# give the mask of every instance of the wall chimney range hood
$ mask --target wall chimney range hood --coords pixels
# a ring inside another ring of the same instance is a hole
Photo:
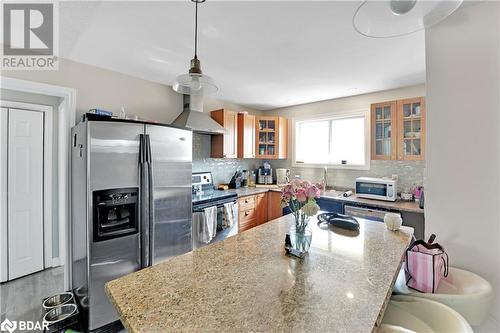
[[[208,114],[203,112],[203,96],[199,95],[183,95],[183,112],[171,123],[174,125],[191,129],[196,133],[204,134],[217,135],[225,134],[226,132],[225,128],[211,118]]]

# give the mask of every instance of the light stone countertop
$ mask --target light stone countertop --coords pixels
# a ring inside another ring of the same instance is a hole
[[[419,213],[423,214],[425,210],[420,208],[418,203],[413,201],[409,202],[398,200],[394,202],[370,199],[362,198],[358,197],[354,194],[349,197],[343,197],[342,195],[343,191],[327,191],[322,193],[320,197],[349,203],[361,204],[370,206],[409,212]],[[268,191],[281,191],[276,188],[276,189],[249,187],[250,188],[231,189],[226,191],[237,193],[238,197],[243,197],[267,192]]]
[[[361,226],[359,234],[341,229],[323,229],[315,223],[316,217],[312,218],[309,224],[313,234],[311,249],[304,260],[285,255],[283,247],[284,238],[293,219],[292,215],[287,215],[221,241],[174,258],[165,262],[108,282],[105,289],[128,332],[370,332],[374,331],[379,324],[388,301],[406,248],[412,237],[403,231],[391,232],[382,224],[359,219]]]

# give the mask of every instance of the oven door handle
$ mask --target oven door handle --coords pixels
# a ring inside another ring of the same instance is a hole
[[[214,207],[214,206],[218,208],[217,209],[224,207],[225,204],[230,203],[236,204],[236,201],[229,201],[231,202],[227,202],[214,205],[209,203],[198,206],[193,206],[193,213],[198,212],[203,212],[205,208]]]

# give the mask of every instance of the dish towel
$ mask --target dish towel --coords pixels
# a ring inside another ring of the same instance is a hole
[[[198,234],[198,240],[204,243],[208,243],[214,238],[216,234],[217,224],[217,207],[215,206],[205,208],[202,214],[197,214]]]
[[[223,229],[229,228],[233,226],[237,214],[236,209],[236,204],[232,203],[225,203],[223,207],[223,218],[222,225]]]

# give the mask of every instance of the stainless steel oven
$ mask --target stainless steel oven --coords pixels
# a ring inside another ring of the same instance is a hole
[[[203,172],[199,173],[193,173],[192,180],[193,196],[192,194],[193,224],[193,248],[198,248],[224,239],[238,233],[238,213],[237,194],[233,192],[215,190],[211,173],[209,172]],[[216,234],[212,237],[201,234],[205,232],[204,226],[208,223],[213,223]],[[205,209],[215,209],[215,221],[206,221],[210,218]],[[228,216],[226,214],[231,214],[230,223],[228,223]]]

